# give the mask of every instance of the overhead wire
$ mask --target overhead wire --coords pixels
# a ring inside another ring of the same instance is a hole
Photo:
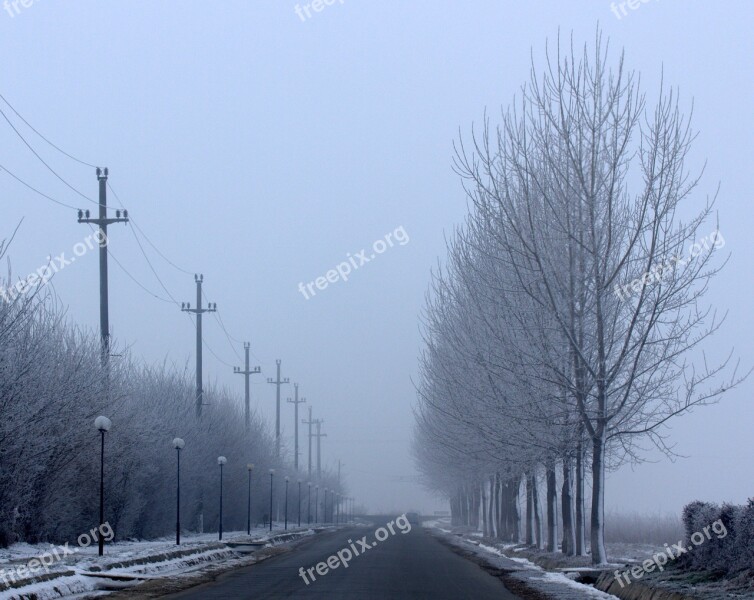
[[[141,234],[150,245],[160,256],[160,257],[177,270],[185,274],[192,275],[195,274],[179,266],[172,261],[163,253],[159,249],[151,240],[139,225],[133,217],[129,217],[129,219],[132,224]],[[107,185],[121,207],[125,209],[125,207],[109,181],[108,181]]]
[[[0,98],[16,115],[22,121],[35,133],[47,143],[62,154],[75,161],[83,165],[94,168],[97,168],[97,166],[82,160],[70,154],[56,145],[46,137],[28,122],[0,92]]]
[[[0,164],[0,169],[9,175],[14,179],[32,191],[41,196],[52,202],[64,207],[74,210],[78,210],[78,208],[56,199],[51,196],[42,192],[13,173],[4,166]]]
[[[31,145],[15,126],[4,111],[0,107],[0,113],[8,124],[27,147],[44,166],[59,180],[70,189],[85,200],[99,206],[100,203],[90,198],[72,185],[67,181],[52,168]]]

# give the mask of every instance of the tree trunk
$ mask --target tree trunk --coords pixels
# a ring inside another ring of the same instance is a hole
[[[567,457],[563,459],[562,513],[563,533],[562,553],[572,557],[575,553],[576,539],[573,524],[573,508],[572,485],[572,471],[571,458]]]
[[[494,538],[497,534],[496,509],[497,505],[496,482],[495,476],[493,474],[489,479],[490,501],[488,510],[489,518],[489,537]]]
[[[557,524],[556,520],[557,510],[557,501],[556,476],[554,464],[551,464],[546,467],[546,492],[547,514],[547,550],[552,553],[557,552]]]
[[[535,519],[534,514],[534,507],[533,476],[527,473],[526,478],[526,544],[532,546],[534,545],[534,523]]]
[[[479,486],[479,491],[481,502],[481,521],[482,519],[481,528],[484,538],[489,536],[488,506],[488,500],[486,486],[486,481],[483,479]]]
[[[511,482],[506,484],[509,491],[508,497],[509,501],[510,529],[510,540],[515,543],[519,543],[521,538],[520,523],[520,514],[518,502],[521,483],[521,478],[518,477]]]
[[[592,467],[592,495],[591,518],[591,534],[590,538],[591,546],[592,564],[598,565],[607,563],[607,556],[604,543],[604,497],[605,469],[604,458],[605,448],[604,431],[601,435],[597,435],[593,440]]]
[[[582,442],[583,438],[583,425],[579,434],[579,442],[576,448],[576,556],[586,556],[586,521],[584,511],[584,479],[586,475],[584,472],[584,446]]]
[[[501,539],[505,539],[505,535],[503,517],[505,509],[504,502],[505,500],[503,487],[501,477],[499,473],[496,473],[495,478],[496,499],[495,506],[496,538]]]
[[[544,548],[544,530],[543,528],[541,507],[539,499],[536,472],[532,476],[532,501],[534,513],[535,532],[536,540],[536,546],[539,550]]]

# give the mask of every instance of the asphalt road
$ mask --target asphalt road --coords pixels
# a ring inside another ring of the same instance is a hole
[[[457,600],[471,598],[478,600],[515,600],[519,598],[507,590],[501,581],[487,573],[475,564],[457,555],[416,524],[410,532],[403,534],[398,530],[381,541],[375,541],[375,528],[350,528],[331,533],[319,534],[292,551],[251,566],[225,573],[216,580],[164,598],[179,600],[214,600],[300,598],[367,600],[400,600],[404,599]],[[345,548],[359,553],[349,560],[346,553],[341,554],[348,563],[347,569],[340,564],[323,575],[317,573],[316,567]],[[314,570],[307,574],[308,586],[300,575],[300,567]],[[365,535],[369,550],[357,541]]]

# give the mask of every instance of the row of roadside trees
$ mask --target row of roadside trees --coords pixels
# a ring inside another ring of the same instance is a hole
[[[305,477],[283,458],[276,457],[274,438],[267,424],[254,414],[249,430],[245,428],[242,399],[229,390],[208,385],[204,395],[210,407],[200,421],[196,419],[193,373],[171,364],[148,365],[134,360],[124,348],[113,351],[121,357],[111,360],[107,378],[101,365],[99,337],[70,323],[63,308],[48,288],[39,288],[8,301],[0,300],[0,514],[0,547],[15,542],[60,542],[73,539],[95,527],[98,522],[99,437],[92,424],[98,414],[110,416],[114,425],[106,440],[106,518],[119,539],[149,539],[175,532],[176,459],[172,441],[176,436],[185,439],[181,468],[183,528],[190,531],[217,530],[219,519],[217,456],[226,455],[224,517],[225,528],[246,529],[248,464],[254,463],[252,487],[252,523],[260,523],[269,518],[270,468],[275,468],[276,498],[282,512],[284,476],[291,478],[291,502],[295,501],[297,479]],[[320,486],[320,505],[324,498],[324,487],[345,495],[336,475],[328,471],[312,484]],[[0,258],[6,249],[0,244]]]
[[[613,61],[599,31],[594,43],[579,50],[572,45],[548,51],[544,70],[532,66],[530,80],[496,126],[489,119],[456,145],[456,170],[463,179],[469,202],[467,221],[449,238],[446,263],[435,271],[426,304],[414,450],[427,487],[449,497],[454,523],[478,527],[490,535],[574,554],[591,553],[594,564],[608,561],[604,541],[605,471],[628,461],[640,461],[648,443],[669,453],[663,429],[669,419],[714,400],[740,380],[728,360],[695,368],[685,360],[700,357],[705,343],[721,324],[714,312],[702,302],[710,280],[720,267],[711,259],[725,241],[712,219],[712,201],[695,210],[689,206],[699,178],[689,174],[689,154],[694,137],[689,118],[682,113],[676,92],[661,86],[656,102],[649,103],[635,74],[626,69],[622,55]],[[539,514],[543,496],[546,516]]]

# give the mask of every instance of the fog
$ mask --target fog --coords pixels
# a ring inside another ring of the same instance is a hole
[[[275,359],[282,360],[283,398],[292,397],[294,381],[316,417],[324,420],[323,463],[333,470],[341,460],[343,479],[358,502],[373,510],[448,510],[447,499],[435,498],[421,487],[410,451],[422,310],[432,268],[445,257],[445,238],[468,212],[461,180],[452,170],[453,141],[513,101],[533,64],[543,68],[545,42],[573,36],[577,46],[592,40],[598,21],[614,50],[625,48],[627,66],[641,73],[644,89],[656,93],[661,79],[677,88],[699,131],[691,158],[696,167],[707,166],[695,202],[719,191],[716,215],[731,259],[713,283],[708,300],[727,320],[703,351],[720,360],[733,348],[745,371],[752,365],[752,204],[748,181],[753,155],[750,2],[700,3],[647,2],[617,18],[606,0],[538,3],[487,1],[458,3],[338,1],[302,18],[294,3],[97,1],[57,2],[42,0],[0,13],[3,94],[25,119],[67,153],[109,170],[112,189],[155,248],[132,234],[133,224],[110,227],[110,321],[114,338],[145,363],[169,362],[193,372],[195,332],[176,302],[195,302],[194,272],[203,274],[206,300],[217,303],[219,319],[204,317],[204,380],[233,389],[242,403],[244,382],[232,369],[243,366],[243,341],[251,342],[252,362],[263,370],[252,378],[252,406],[273,428],[275,416]],[[656,451],[646,451],[646,464],[623,467],[607,477],[607,508],[627,512],[677,512],[691,499],[744,502],[752,493],[754,441],[751,434],[753,381],[749,379],[713,406],[701,408],[670,423],[669,435],[678,456],[673,462]],[[28,274],[91,234],[72,210],[53,204],[0,172],[3,196],[0,238],[9,238],[21,222],[8,253],[14,277]],[[95,330],[99,323],[98,266],[94,250],[58,272],[51,283],[73,322]],[[3,121],[0,165],[60,202],[84,209],[94,207],[62,183]],[[70,161],[26,129],[23,133],[56,173],[93,199],[98,192],[94,168]],[[284,450],[292,456],[294,419],[292,404],[282,403]],[[306,427],[301,425],[302,462],[306,465]],[[108,205],[121,208],[112,194]]]

